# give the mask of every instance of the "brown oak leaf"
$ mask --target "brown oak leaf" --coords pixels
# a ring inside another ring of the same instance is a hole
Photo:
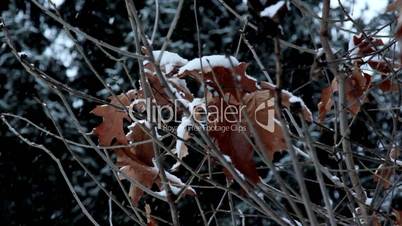
[[[259,178],[258,174],[253,158],[253,154],[252,147],[251,143],[247,139],[248,133],[245,133],[237,129],[232,129],[233,126],[237,126],[240,120],[238,120],[235,118],[231,118],[228,120],[222,120],[218,119],[213,125],[209,125],[210,127],[208,131],[209,134],[213,139],[216,143],[223,154],[229,156],[235,168],[245,175],[248,179],[254,183],[259,183]],[[225,109],[229,105],[217,97],[208,103],[208,107],[215,106],[219,109]],[[221,129],[223,128],[228,128],[228,132]],[[244,122],[240,124],[244,127]]]
[[[337,88],[337,83],[335,79],[334,79],[329,87],[323,88],[321,92],[321,100],[318,104],[319,116],[319,120],[320,122],[324,121],[326,114],[330,111],[331,111],[333,103],[332,98],[333,93]]]
[[[123,120],[131,121],[131,120],[127,113],[123,108],[119,109],[116,107],[109,105],[101,105],[96,107],[90,112],[103,118],[102,123],[93,129],[93,133],[97,135],[99,140],[99,144],[103,146],[107,146],[111,145],[114,139],[121,144],[126,144],[127,142],[123,128]],[[140,94],[136,91],[132,90],[130,91],[119,95],[115,97],[110,97],[111,104],[118,106],[124,105],[127,109],[132,100],[136,99]]]
[[[152,160],[154,157],[154,152],[153,145],[151,141],[151,138],[144,130],[139,124],[139,122],[136,122],[129,126],[130,131],[127,133],[126,137],[130,144],[131,143],[142,142],[149,141],[149,142],[136,145],[129,150],[134,153],[137,159],[142,162],[149,166],[153,165],[152,164]]]
[[[246,95],[243,99],[247,107],[247,112],[250,119],[252,119],[253,125],[260,138],[262,142],[265,146],[265,151],[269,158],[272,159],[275,152],[285,150],[287,146],[283,135],[282,126],[279,121],[275,119],[274,114],[274,100],[270,90],[262,90]],[[272,132],[265,126],[270,125],[268,124],[272,123]],[[256,109],[263,104],[265,108],[261,110]]]
[[[156,101],[156,103],[160,106],[168,105],[172,105],[173,101],[169,98],[165,91],[165,87],[163,87],[158,77],[149,73],[146,73],[146,76],[151,87],[151,92],[152,90],[153,97]],[[177,78],[170,78],[166,81],[168,81],[173,91],[177,92],[180,94],[181,98],[191,101],[193,98],[193,96],[186,86],[185,88],[184,80],[180,81],[179,80],[181,79]]]
[[[392,72],[393,70],[393,66],[396,70],[398,66],[399,68],[399,65],[396,65],[391,62],[393,62],[392,59],[387,58],[388,64],[385,60],[381,59],[373,58],[367,62],[371,68],[377,71],[382,74],[388,74]]]
[[[209,131],[209,135],[214,138],[220,149],[225,155],[229,156],[236,169],[247,177],[251,182],[256,183],[260,181],[253,157],[253,148],[249,136],[252,135],[248,127],[247,119],[241,116],[237,118],[233,117],[226,120],[218,120]],[[258,137],[264,145],[264,150],[268,158],[272,159],[275,152],[286,149],[286,143],[284,139],[281,123],[275,119],[275,111],[273,108],[273,96],[271,90],[260,90],[255,92],[246,94],[243,98],[243,102],[246,107],[243,111],[251,122],[251,126],[254,127]],[[215,105],[219,109],[227,109],[228,105],[236,106],[236,116],[241,109],[236,100],[232,102],[227,103],[217,96],[214,100],[208,103],[209,106]],[[230,128],[229,130],[223,131],[217,128]],[[241,130],[240,128],[247,128]]]
[[[402,84],[398,84],[398,82],[396,81],[391,81],[389,77],[386,75],[381,75],[381,80],[382,80],[378,85],[379,88],[384,92],[400,91],[399,90],[401,87],[402,89]]]

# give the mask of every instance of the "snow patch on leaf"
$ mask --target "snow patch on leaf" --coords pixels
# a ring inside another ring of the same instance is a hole
[[[159,63],[160,66],[162,70],[163,71],[167,74],[171,73],[174,69],[182,66],[188,63],[188,60],[175,53],[170,52],[168,51],[164,51],[161,59]],[[163,51],[157,50],[153,52],[153,56],[156,62],[159,58],[162,52]],[[142,64],[146,65],[150,64],[149,60],[145,60]]]
[[[181,121],[181,122],[177,128],[177,136],[178,138],[176,143],[176,147],[173,152],[175,154],[177,154],[179,159],[181,159],[186,156],[188,155],[188,149],[184,142],[188,140],[190,138],[188,129],[187,128],[192,125],[191,119],[188,117],[184,116]]]
[[[205,72],[208,72],[212,70],[212,68],[217,67],[232,68],[237,66],[240,64],[239,62],[235,57],[231,56],[228,57],[224,55],[212,55],[210,56],[205,56],[200,59],[201,58],[195,58],[179,69],[179,74],[183,74],[187,71],[201,70]]]

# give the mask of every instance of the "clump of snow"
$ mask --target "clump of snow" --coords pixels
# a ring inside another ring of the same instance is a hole
[[[316,53],[317,57],[320,57],[324,55],[325,53],[324,49],[322,48],[318,48],[320,49],[316,50]]]
[[[367,197],[365,203],[367,206],[371,206],[373,199],[374,198],[371,198]]]
[[[181,87],[189,92],[187,86],[186,82],[184,80],[174,77],[168,79],[168,84],[169,88],[174,94],[177,100],[182,104],[187,107],[188,103],[188,101],[184,98],[185,94],[177,89],[176,88],[174,85],[180,86]]]
[[[278,12],[283,6],[284,8],[285,2],[286,1],[281,1],[283,0],[279,1],[275,4],[267,7],[262,11],[260,12],[260,16],[263,17],[268,17],[273,18]]]
[[[189,117],[183,116],[181,122],[177,128],[177,137],[180,139],[177,139],[176,146],[174,153],[177,154],[180,159],[188,155],[188,150],[184,142],[186,140],[189,138],[187,127],[192,125],[191,119]]]
[[[244,174],[239,171],[238,169],[234,168],[235,171],[239,176],[242,180],[246,180]],[[226,155],[223,155],[223,157],[225,160],[226,161],[231,164],[232,164],[232,160],[231,160],[230,156]]]
[[[199,106],[204,106],[205,104],[205,99],[203,98],[194,98],[193,101],[188,104],[188,106],[190,113],[194,113],[195,108]]]
[[[112,16],[111,18],[109,18],[108,22],[110,25],[114,25],[113,24],[115,20],[114,16],[113,18]]]
[[[243,174],[238,170],[235,168],[236,173],[239,175],[242,180],[246,180],[244,174]]]
[[[358,51],[359,49],[356,45],[355,41],[355,37],[360,39],[362,35],[362,34],[357,35],[359,36],[352,36],[349,41],[348,46],[348,50],[350,54],[350,57],[356,57],[358,55]]]
[[[20,51],[19,53],[18,51],[18,56],[22,58],[27,57],[28,57],[28,53],[24,51]]]
[[[170,185],[171,190],[174,195],[178,195],[182,189],[181,187],[171,186]],[[163,191],[156,192],[154,193],[162,197],[166,198],[167,196],[167,194],[165,190],[161,190]],[[196,194],[195,190],[191,187],[189,186],[185,188],[188,189],[191,193]]]
[[[191,92],[187,90],[190,90],[188,89],[186,81],[183,79],[182,79],[175,77],[170,77],[172,78],[168,78],[168,81],[174,84],[179,86],[187,91],[189,92]]]
[[[192,115],[190,116],[183,116],[180,123],[177,128],[177,136],[178,138],[176,142],[176,147],[172,151],[173,153],[177,155],[179,159],[181,159],[189,154],[188,152],[188,148],[185,143],[190,137],[189,130],[188,128],[193,125],[193,123],[191,119],[191,117],[195,117]],[[204,100],[205,99],[199,98],[194,98],[193,101],[186,104],[191,114],[193,114],[196,107],[205,105]],[[180,167],[180,161],[177,161],[170,170],[175,170],[179,165]]]
[[[290,219],[284,217],[280,218],[287,223],[287,224],[292,225],[294,224],[291,222],[293,222],[297,225],[295,226],[302,226],[302,224],[298,221],[293,219],[293,221],[288,220]]]
[[[318,48],[320,49],[316,50],[316,55],[317,57],[321,57],[325,55],[325,52],[323,48]],[[334,48],[331,48],[332,52],[335,53],[338,51]]]
[[[239,65],[240,64],[238,60],[234,57],[233,56],[217,55],[212,55],[210,56],[205,56],[200,59],[201,58],[195,58],[179,69],[179,74],[181,74],[187,71],[201,70],[201,68],[204,72],[208,72],[210,71],[215,67],[219,67],[232,68]],[[202,68],[201,66],[202,63]]]
[[[289,102],[291,103],[295,103],[300,102],[298,103],[303,103],[303,100],[299,97],[293,95],[293,96],[290,97]]]
[[[182,189],[174,186],[170,186],[171,190],[174,195],[178,195],[180,192],[181,190]],[[163,197],[167,197],[167,194],[165,190],[161,190],[163,191],[155,192],[155,193],[160,196]]]
[[[233,163],[232,162],[231,158],[227,155],[223,155],[224,159],[229,163]]]
[[[332,182],[337,183],[341,183],[341,182],[340,178],[336,176],[333,176],[330,178]]]
[[[188,60],[175,53],[174,53],[167,51],[163,51],[162,57],[160,60],[159,65],[164,69],[167,74],[171,72],[175,67],[180,67],[188,63]],[[162,51],[158,50],[154,51],[153,52],[153,56],[155,60],[155,61],[159,60],[160,54],[161,56]],[[144,61],[144,65],[145,64],[149,63],[149,61]]]

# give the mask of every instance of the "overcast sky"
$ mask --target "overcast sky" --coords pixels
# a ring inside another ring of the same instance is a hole
[[[387,5],[388,5],[388,0],[341,0],[341,3],[349,9],[351,14],[353,18],[357,18],[361,16],[367,22],[378,15],[384,13]],[[338,0],[332,0],[331,3],[331,7],[335,8],[339,6]]]

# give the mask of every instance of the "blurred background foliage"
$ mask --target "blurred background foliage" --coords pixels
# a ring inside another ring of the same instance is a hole
[[[39,150],[29,147],[11,134],[4,124],[0,124],[0,225],[86,225],[90,224],[76,203],[53,161],[45,154]],[[29,60],[52,77],[74,88],[103,99],[110,95],[89,69],[60,25],[44,13],[29,0],[1,0],[0,12],[18,49],[26,54]],[[0,111],[23,116],[42,127],[55,133],[55,129],[45,112],[41,102],[45,102],[54,118],[61,126],[64,136],[79,142],[85,142],[73,126],[57,95],[50,91],[45,84],[27,73],[13,55],[5,42],[0,42]],[[99,39],[134,52],[134,41],[123,0],[56,0],[56,5],[65,20],[74,26]],[[12,124],[28,139],[46,146],[61,160],[78,194],[93,216],[103,225],[107,224],[108,212],[108,198],[78,165],[66,149],[63,143],[19,120],[11,120]],[[203,55],[218,54],[235,54],[244,21],[239,21],[216,0],[197,0],[200,29],[200,38]],[[316,113],[321,90],[327,82],[312,79],[310,75],[315,55],[285,47],[283,55],[285,87],[303,98],[309,107]],[[259,27],[258,32],[247,28],[244,32],[247,38],[257,51],[269,73],[273,74],[275,67],[272,40],[266,37],[274,29],[256,17],[255,9],[245,0],[225,0],[226,3]],[[293,5],[281,23],[283,39],[300,46],[312,49],[319,49],[319,21],[310,16],[304,17]],[[78,41],[97,70],[116,94],[132,89],[121,65],[111,60],[93,43],[78,37]],[[193,1],[185,1],[184,8],[168,49],[188,59],[198,57],[197,33],[195,23]],[[384,154],[378,147],[379,137],[367,123],[367,116],[386,134],[390,134],[391,116],[386,112],[371,112],[367,115],[361,114],[352,126],[352,136],[357,146],[367,148],[378,154]],[[119,200],[124,200],[108,168],[93,151],[76,147],[72,149],[108,190],[115,191]],[[88,132],[101,120],[89,113],[96,104],[68,94],[68,100],[81,124]],[[160,18],[153,48],[160,48],[176,10],[177,0],[160,0]],[[343,54],[346,50],[350,33],[342,31],[344,17],[338,6],[332,10],[332,18],[340,20],[331,32],[334,48]],[[185,199],[178,206],[182,225],[202,225],[194,200]],[[153,0],[135,0],[147,33],[151,36],[155,15],[155,4]],[[242,44],[237,59],[252,63],[247,72],[256,78],[264,79],[247,45]],[[199,189],[199,193],[204,209],[211,210],[211,205],[216,206],[222,194],[210,189]],[[392,20],[389,15],[377,15],[375,21],[357,17],[357,22],[367,29],[374,29]],[[147,197],[143,202],[151,203],[153,213],[168,218],[167,206]],[[377,108],[379,103],[391,103],[393,99],[380,93],[371,97],[365,107]],[[290,168],[288,155],[279,153],[274,159],[284,164],[282,174],[292,183],[296,183],[286,171]],[[317,129],[312,135],[322,143],[333,144],[333,133]],[[114,207],[113,221],[120,225],[133,225],[132,221],[121,211]],[[317,185],[311,181],[308,185],[314,202],[320,203],[322,199]],[[138,78],[136,60],[129,59],[125,62],[133,78]],[[320,159],[326,166],[337,165],[326,152],[320,151]],[[268,221],[261,218],[247,218],[247,225],[268,225]],[[221,225],[230,224],[230,215],[218,213],[217,217]],[[308,0],[304,1],[318,14],[321,1]],[[305,167],[306,178],[315,179],[313,168]],[[331,197],[339,203],[340,191],[333,191]],[[370,179],[363,179],[364,185],[371,188]],[[271,183],[271,176],[267,170],[265,181]],[[264,5],[272,4],[275,0],[260,1]],[[41,4],[50,7],[46,0],[40,0]],[[363,160],[369,166],[375,163]],[[4,41],[4,34],[0,32],[0,38]],[[350,214],[345,210],[344,215]]]

